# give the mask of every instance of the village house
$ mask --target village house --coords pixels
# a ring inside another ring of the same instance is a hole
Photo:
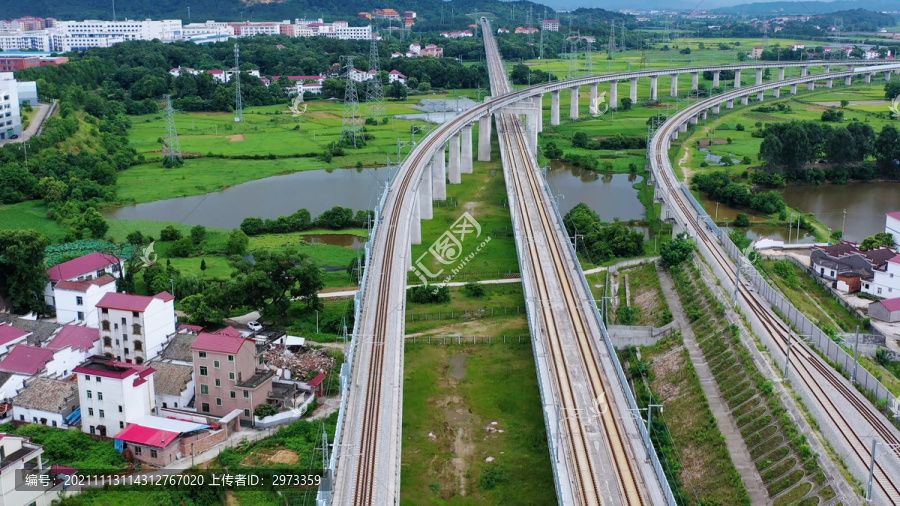
[[[864,284],[863,291],[870,294],[878,297],[893,298],[900,296],[900,255],[895,255],[888,260],[881,268],[876,268],[873,273],[874,275],[871,284]]]
[[[153,296],[147,296],[119,293],[107,293],[97,304],[97,309],[104,355],[129,363],[141,364],[154,358],[162,351],[169,337],[175,334],[175,326],[174,297],[166,291]]]
[[[0,324],[0,358],[2,358],[17,344],[24,342],[31,333],[18,328],[10,324]]]
[[[46,270],[49,280],[45,292],[45,302],[52,308],[56,308],[54,288],[60,281],[69,281],[84,282],[99,278],[107,274],[117,278],[124,269],[124,260],[111,255],[95,252],[57,265]]]
[[[45,469],[42,458],[43,446],[32,443],[29,438],[0,433],[0,504],[11,505],[46,506],[50,504],[50,496],[45,496],[42,490],[31,490],[20,487],[16,488],[17,479],[21,479],[22,472],[39,472]]]
[[[886,218],[885,231],[893,236],[895,245],[900,246],[900,210],[895,212],[887,213]]]
[[[13,409],[13,420],[38,424],[54,427],[67,428],[66,418],[77,410],[79,404],[78,387],[77,382],[43,378],[39,378],[22,390],[12,401]]]
[[[93,356],[73,370],[77,377],[83,432],[108,437],[115,436],[129,424],[142,417],[152,414],[155,408],[154,369],[148,366],[115,361],[107,357]]]
[[[560,25],[560,20],[544,20],[542,23],[542,29],[549,32],[558,32]]]
[[[389,83],[399,82],[405,85],[407,81],[407,76],[403,74],[396,70],[392,70],[389,74]]]
[[[70,348],[80,351],[86,354],[85,359],[91,355],[97,355],[101,353],[100,338],[100,334],[99,329],[95,328],[73,325],[65,325],[58,333],[45,347],[54,350],[59,350]]]
[[[15,346],[0,363],[0,370],[28,376],[38,376],[48,378],[66,378],[90,353],[70,344],[58,349],[34,346],[22,343]]]
[[[99,327],[96,305],[105,294],[116,292],[116,279],[107,274],[88,281],[61,281],[56,284],[53,290],[56,307],[57,323],[83,322],[86,326]]]
[[[894,298],[881,300],[869,304],[868,311],[868,316],[875,319],[890,323],[900,322],[900,297],[896,297]]]
[[[868,292],[874,279],[875,270],[883,269],[888,260],[896,254],[888,248],[881,248],[868,251],[862,251],[854,244],[845,242],[836,245],[828,246],[813,246],[810,255],[810,261],[813,271],[822,278],[835,281],[834,288],[851,293],[858,291]]]
[[[191,402],[195,394],[194,380],[193,376],[194,370],[192,365],[179,364],[155,360],[147,364],[155,370],[154,378],[156,406],[165,409],[169,408],[187,410],[193,410]]]
[[[158,467],[163,467],[172,463],[181,458],[199,454],[226,440],[229,433],[228,427],[186,420],[153,416],[145,416],[130,424],[114,438],[116,446],[122,450],[126,457]]]

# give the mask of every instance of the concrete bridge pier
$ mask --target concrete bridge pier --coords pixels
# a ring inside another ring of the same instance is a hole
[[[796,95],[797,93],[797,86],[796,84],[792,84],[790,88],[790,91],[791,95]]]
[[[450,138],[449,145],[449,184],[461,184],[460,146],[460,134],[456,133]]]
[[[560,124],[560,90],[556,90],[551,92],[551,116],[550,123],[552,126],[556,126]]]
[[[612,109],[618,109],[618,102],[617,89],[618,81],[614,80],[610,82],[610,92],[609,107]]]
[[[713,74],[713,88],[719,88],[720,86],[720,71],[714,71]]]
[[[570,112],[569,116],[571,120],[577,120],[579,117],[579,94],[580,90],[578,86],[570,88],[571,92]]]
[[[650,99],[655,102],[658,98],[658,76],[652,76],[651,78]]]
[[[801,77],[805,77],[808,75],[809,71],[809,67],[807,66],[802,66],[801,69]]]
[[[734,72],[734,88],[737,89],[741,87],[742,86],[741,81],[741,69],[736,69]]]
[[[638,78],[630,78],[630,98],[633,104],[636,105],[638,100]],[[889,76],[885,80],[890,80]]]
[[[678,96],[678,79],[679,75],[677,74],[672,74],[671,79],[670,96],[674,97]]]
[[[824,68],[824,74],[827,74],[831,72],[831,65],[825,65]]]
[[[815,81],[812,81],[808,83],[808,91],[814,91],[815,87]]]
[[[433,155],[432,164],[432,179],[433,189],[432,196],[433,200],[446,201],[446,178],[445,155],[445,146],[441,145]]]
[[[421,180],[419,184],[419,194],[418,198],[420,210],[421,219],[433,219],[432,180],[432,176],[427,169],[423,171]]]
[[[763,80],[763,70],[762,68],[758,68],[757,70],[756,68],[756,80],[755,84],[758,85],[762,84]]]
[[[536,110],[538,131],[539,133],[543,132],[543,103],[544,93],[542,93],[533,98],[534,104]]]
[[[596,103],[597,98],[598,94],[598,89],[599,83],[595,83],[591,85],[590,86],[590,100],[589,104],[593,104]]]
[[[744,95],[746,96],[741,97],[741,105],[745,105],[745,106],[749,104],[749,95]]]
[[[692,125],[697,125],[699,120],[699,117],[697,116],[691,116],[693,117],[689,118],[689,123]]]
[[[681,133],[687,132],[688,125],[686,124],[688,123],[683,123],[679,125],[678,131]]]
[[[781,67],[777,70],[779,70],[779,76],[778,80],[781,81],[785,80],[786,67]]]
[[[764,93],[763,91],[759,91],[757,94],[757,101],[759,102],[763,102],[764,100]]]
[[[539,122],[540,124],[539,116],[540,110],[535,110],[527,115],[527,124],[528,140],[531,148],[534,154],[537,155],[538,144]]]
[[[720,114],[720,104],[717,104],[712,107],[712,113],[716,115]]]
[[[885,78],[885,82],[890,82],[892,73],[889,69],[887,72],[886,70],[884,74]]]
[[[775,88],[773,91],[774,97],[776,98],[780,98],[780,94],[781,90],[780,88]]]
[[[872,80],[872,73],[869,73],[865,74],[865,83],[870,84]]]
[[[411,213],[410,232],[410,244],[421,244],[422,240],[421,219],[421,215],[419,199],[419,192],[416,192],[413,197],[412,208],[408,211]],[[409,266],[411,267],[412,264],[410,255]]]
[[[678,139],[678,131],[673,131],[670,137],[671,140],[674,141]]]
[[[472,174],[473,172],[472,133],[473,125],[469,124],[464,126],[461,131],[461,152],[460,156],[461,160],[461,165],[460,172],[463,174]]]
[[[849,76],[845,77],[845,86],[849,86],[852,85],[852,76]]]
[[[478,157],[478,161],[491,161],[491,155],[492,115],[489,114],[479,119]]]
[[[692,74],[692,80],[691,91],[698,91],[699,89],[699,72],[695,72],[693,73]]]
[[[708,117],[708,110],[704,110],[700,113],[699,118],[701,120],[706,120]]]
[[[726,109],[733,109],[734,107],[734,100],[732,99],[727,101],[726,102]]]
[[[826,85],[825,87],[829,89],[832,88],[833,88],[833,79],[827,79],[826,81]]]

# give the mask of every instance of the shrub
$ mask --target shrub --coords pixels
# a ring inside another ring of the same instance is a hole
[[[450,295],[449,288],[445,286],[421,285],[408,289],[408,299],[410,302],[426,304],[431,303],[445,303],[450,302]]]
[[[485,293],[483,286],[477,283],[473,282],[469,282],[464,286],[463,290],[466,296],[479,299],[484,297]]]
[[[254,416],[261,418],[264,418],[275,414],[278,412],[277,408],[273,405],[266,403],[264,403],[257,406],[254,411]]]
[[[734,222],[734,226],[741,227],[748,227],[751,223],[747,214],[742,213],[738,213]]]
[[[180,257],[182,258],[190,256],[194,251],[194,245],[190,238],[186,237],[178,240],[168,249],[168,256],[173,257]]]
[[[161,230],[160,235],[160,241],[176,241],[182,238],[181,232],[171,225],[170,225]]]

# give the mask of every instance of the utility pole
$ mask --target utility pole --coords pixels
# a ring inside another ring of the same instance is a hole
[[[845,226],[847,210],[845,209],[843,209],[842,228],[841,227],[842,236],[845,230]]]
[[[852,375],[852,380],[855,384],[857,375],[858,361],[858,351],[860,332],[859,333],[860,328],[858,325],[856,328],[856,338],[854,350],[854,367]]]
[[[611,27],[609,35],[608,47],[607,51],[608,55],[608,59],[613,59],[613,54],[615,51],[615,20],[611,20]]]
[[[785,380],[789,382],[790,362],[790,354],[793,342],[793,332],[789,332],[788,343],[786,354],[785,375]]]
[[[360,107],[355,82],[352,76],[354,71],[353,62],[353,56],[342,57],[346,63],[346,82],[341,137],[341,143],[345,142],[354,147],[357,147],[360,135],[361,123]]]
[[[233,77],[235,81],[235,122],[243,122],[242,98],[241,94],[240,79],[239,56],[239,46],[236,42],[234,46],[235,68],[233,73]]]

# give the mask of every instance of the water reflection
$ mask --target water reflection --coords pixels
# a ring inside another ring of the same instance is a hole
[[[553,194],[563,196],[559,201],[560,212],[565,214],[579,203],[583,202],[596,212],[604,222],[611,222],[616,217],[623,221],[634,220],[641,220],[645,218],[645,209],[638,198],[638,191],[632,186],[641,179],[638,175],[603,173],[554,161],[548,174],[548,182]]]
[[[790,206],[815,215],[818,220],[833,230],[843,230],[845,239],[858,242],[868,236],[884,231],[886,213],[900,210],[900,182],[873,182],[871,183],[849,183],[842,185],[829,184],[813,186],[801,186],[797,185],[785,187],[782,192],[785,202]]]

